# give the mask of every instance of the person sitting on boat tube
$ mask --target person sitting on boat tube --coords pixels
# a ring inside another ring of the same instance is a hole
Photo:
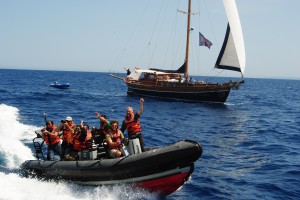
[[[47,160],[54,160],[54,154],[60,156],[61,152],[60,136],[59,136],[57,132],[55,132],[56,127],[53,121],[47,121],[44,129],[42,129],[42,137],[45,142],[48,146],[47,151]]]
[[[118,128],[118,121],[114,120],[110,121],[110,123],[111,126],[106,135],[106,141],[108,145],[109,152],[109,156],[113,158],[118,158],[122,156],[122,154],[121,150],[123,146],[123,144],[127,145],[128,143],[123,134]]]
[[[63,159],[67,153],[68,154],[72,149],[73,140],[73,136],[75,131],[76,126],[73,121],[72,118],[73,117],[68,116],[65,120],[61,120],[61,122],[60,126],[56,128],[56,132],[58,132],[62,131],[62,136],[61,153],[61,159]]]
[[[140,98],[140,108],[138,112],[134,114],[132,106],[127,108],[127,112],[125,118],[125,119],[122,124],[121,131],[124,133],[125,130],[127,130],[129,139],[133,139],[138,138],[140,142],[142,152],[143,150],[144,152],[144,140],[141,130],[142,132],[142,129],[140,125],[140,121],[139,119],[143,111],[143,107],[144,99],[142,98]]]

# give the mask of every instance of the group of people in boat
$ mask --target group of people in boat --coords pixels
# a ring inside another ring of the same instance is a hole
[[[108,121],[106,115],[101,115],[97,112],[95,112],[95,116],[100,120],[100,128],[93,127],[90,131],[89,126],[81,121],[79,125],[74,124],[72,117],[68,116],[63,120],[59,126],[56,126],[53,121],[47,121],[45,126],[42,130],[42,137],[47,145],[47,160],[53,160],[54,154],[58,155],[61,160],[78,160],[78,152],[85,150],[91,150],[95,146],[105,146],[107,149],[107,157],[112,158],[117,158],[124,156],[122,152],[122,146],[128,144],[128,139],[134,139],[138,138],[141,146],[141,151],[144,151],[144,141],[139,119],[143,111],[144,98],[140,98],[140,108],[135,114],[132,107],[127,107],[127,112],[119,130],[119,124],[117,120]],[[123,133],[127,130],[128,138],[125,138]]]

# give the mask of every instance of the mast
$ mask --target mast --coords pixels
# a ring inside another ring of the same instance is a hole
[[[186,48],[186,53],[185,66],[186,64],[184,76],[186,80],[188,77],[188,72],[189,58],[189,54],[190,32],[190,23],[191,7],[191,0],[189,0],[188,5],[188,11],[187,15],[188,13],[187,28],[187,33]]]

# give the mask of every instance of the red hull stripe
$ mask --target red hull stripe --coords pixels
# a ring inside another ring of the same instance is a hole
[[[145,188],[152,191],[160,193],[164,195],[168,195],[176,191],[179,187],[183,185],[185,181],[189,177],[190,173],[189,172],[185,172],[183,173],[177,174],[165,177],[143,182],[138,183],[134,184],[137,185],[139,187]]]

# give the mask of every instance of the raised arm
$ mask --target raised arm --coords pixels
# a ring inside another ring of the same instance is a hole
[[[68,125],[70,124],[67,123],[61,123],[60,126],[58,126],[55,130],[54,128],[55,132],[57,132],[62,131],[60,130],[64,127],[63,126],[67,127],[72,135],[74,134],[74,131],[72,127]]]
[[[141,115],[143,111],[143,107],[144,99],[142,98],[140,98],[140,108],[138,112],[136,112],[140,115]]]
[[[101,121],[107,124],[109,123],[109,121],[103,117],[101,117],[101,115],[97,112],[95,112],[95,116]]]

